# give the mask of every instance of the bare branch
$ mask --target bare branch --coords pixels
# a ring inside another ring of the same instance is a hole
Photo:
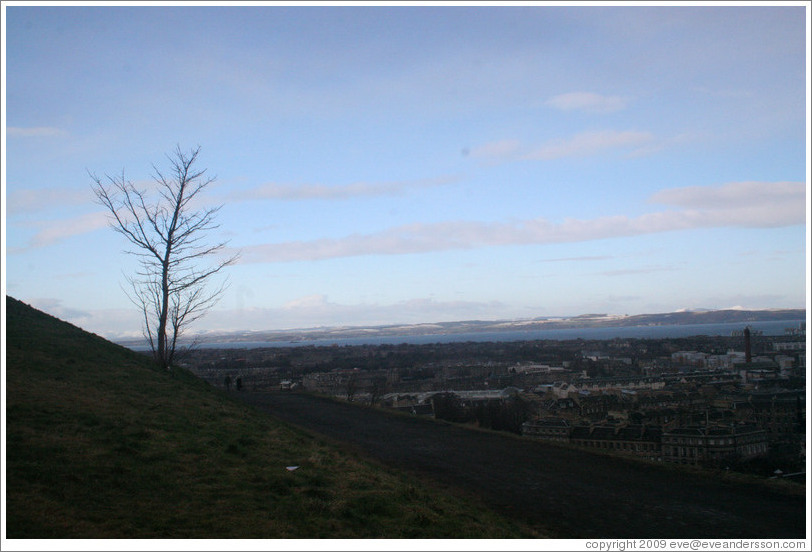
[[[106,181],[89,172],[97,202],[111,214],[110,226],[125,237],[133,248],[127,252],[139,258],[139,267],[127,279],[130,289],[127,294],[133,304],[142,311],[143,328],[157,362],[164,368],[171,369],[179,339],[186,327],[204,315],[219,299],[226,288],[225,281],[209,289],[209,282],[224,269],[237,261],[238,254],[205,266],[206,259],[217,256],[229,242],[210,243],[207,234],[220,226],[214,221],[222,206],[193,209],[192,202],[216,179],[206,176],[206,169],[196,169],[200,146],[186,153],[178,146],[167,156],[170,170],[163,172],[153,165],[156,198],[152,201],[146,192],[125,179],[123,171],[120,177],[106,176]]]

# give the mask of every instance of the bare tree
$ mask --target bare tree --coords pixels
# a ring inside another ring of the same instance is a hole
[[[178,345],[178,340],[187,326],[205,314],[219,299],[225,288],[225,280],[211,289],[209,285],[212,278],[237,260],[237,256],[222,256],[227,242],[210,243],[206,238],[209,232],[219,227],[214,218],[223,205],[212,207],[196,207],[200,202],[199,194],[215,180],[195,167],[201,147],[185,153],[178,146],[168,158],[169,170],[165,175],[153,165],[155,189],[150,192],[125,179],[123,171],[120,177],[106,176],[105,181],[90,172],[96,199],[111,213],[110,226],[125,237],[133,248],[127,252],[138,258],[140,268],[127,278],[131,289],[128,295],[133,303],[142,310],[145,336],[149,341],[156,363],[162,368],[171,370]]]

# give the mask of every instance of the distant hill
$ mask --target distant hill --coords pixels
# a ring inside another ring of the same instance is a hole
[[[742,310],[738,309],[716,310],[702,310],[633,315],[587,314],[570,317],[542,317],[526,320],[505,320],[489,321],[475,320],[448,322],[370,326],[321,327],[305,329],[232,332],[222,333],[213,332],[197,337],[200,343],[299,341],[312,341],[322,339],[332,339],[429,335],[449,335],[453,334],[542,330],[559,330],[585,328],[737,323],[745,324],[760,321],[805,320],[807,311],[800,309]],[[140,345],[140,341],[121,341],[130,346]]]
[[[604,325],[626,325],[630,326],[653,325],[715,324],[740,322],[745,323],[760,321],[802,320],[806,318],[806,311],[802,309],[785,309],[751,310],[728,309],[724,310],[710,310],[688,311],[654,314],[646,314],[629,316],[619,320],[607,321]]]
[[[274,419],[179,369],[171,373],[156,370],[147,358],[7,297],[6,354],[7,538],[483,538],[538,537],[535,532],[482,507],[476,500],[427,488],[418,481],[357,458]]]

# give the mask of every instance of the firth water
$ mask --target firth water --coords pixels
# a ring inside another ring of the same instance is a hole
[[[461,342],[499,342],[545,340],[607,340],[619,338],[653,339],[687,337],[702,335],[713,336],[730,336],[732,332],[743,330],[746,326],[767,336],[784,335],[787,328],[798,328],[802,320],[787,320],[783,321],[762,321],[710,324],[695,324],[677,325],[548,329],[436,334],[392,336],[371,336],[347,338],[333,338],[287,341],[202,342],[199,348],[239,348],[244,349],[274,347],[350,345],[421,344]]]

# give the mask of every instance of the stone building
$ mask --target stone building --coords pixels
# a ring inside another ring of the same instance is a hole
[[[660,459],[660,442],[661,432],[659,428],[640,425],[608,426],[603,425],[596,426],[575,426],[570,435],[570,443],[577,446],[625,454],[652,459]]]
[[[522,426],[522,434],[528,436],[549,441],[568,442],[570,439],[570,433],[572,429],[570,422],[563,418],[557,418],[549,417],[547,418],[525,422]]]
[[[722,462],[728,459],[747,459],[767,454],[768,447],[767,432],[751,424],[740,424],[731,426],[687,427],[670,430],[662,434],[662,457],[664,461],[691,465]]]

